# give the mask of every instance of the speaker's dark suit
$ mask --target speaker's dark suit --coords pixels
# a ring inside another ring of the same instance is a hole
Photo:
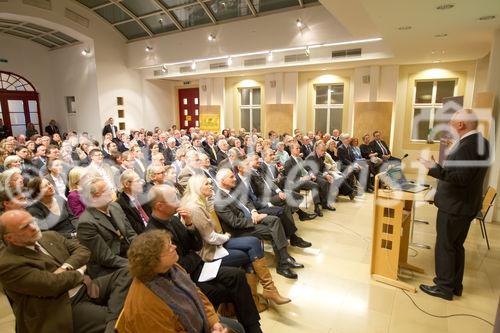
[[[478,212],[481,206],[483,184],[487,169],[486,162],[489,158],[489,143],[478,132],[460,140],[458,144],[446,158],[442,166],[438,164],[429,170],[428,174],[439,180],[434,200],[438,210],[436,226],[437,230],[437,235],[435,253],[435,263],[436,277],[434,281],[439,288],[449,293],[462,289],[462,282],[464,270],[465,256],[463,244],[467,236],[470,223]]]

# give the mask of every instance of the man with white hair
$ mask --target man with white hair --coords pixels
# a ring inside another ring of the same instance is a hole
[[[169,165],[173,163],[175,159],[175,154],[177,149],[176,146],[176,139],[173,137],[171,137],[167,139],[167,146],[163,149],[163,154],[165,158],[165,163]]]
[[[293,268],[300,268],[304,267],[302,264],[298,263],[289,254],[287,250],[288,242],[282,225],[278,217],[265,214],[258,213],[253,204],[249,201],[245,204],[238,199],[239,195],[234,190],[236,187],[236,178],[232,171],[228,169],[220,169],[217,174],[216,179],[220,190],[218,191],[214,207],[221,224],[225,232],[228,232],[235,237],[242,236],[254,236],[261,239],[271,240],[277,263],[276,269],[277,273],[287,278],[296,279],[298,275],[290,269]]]
[[[234,147],[227,151],[227,158],[223,160],[218,163],[218,167],[219,169],[226,168],[231,169],[236,175],[238,171],[236,168],[238,160],[239,160],[241,156],[240,151],[238,148]]]
[[[433,203],[438,207],[436,224],[437,234],[435,250],[435,268],[436,276],[434,280],[435,285],[420,285],[420,289],[430,295],[452,301],[454,295],[461,296],[463,288],[462,284],[465,262],[465,251],[463,245],[467,236],[470,224],[481,208],[483,185],[488,166],[489,154],[489,142],[477,131],[478,119],[471,109],[463,109],[455,113],[450,120],[450,128],[459,138],[451,148],[442,165],[438,164],[432,156],[430,161],[422,158],[419,160],[428,171],[428,175],[439,180]]]
[[[214,138],[212,135],[208,135],[205,142],[205,146],[204,148],[206,152],[210,159],[211,165],[217,166],[217,155],[218,149],[216,145],[214,143]]]
[[[218,165],[224,160],[228,157],[227,154],[229,149],[229,145],[227,141],[228,140],[222,139],[217,142],[217,145],[219,149],[219,150],[216,157],[217,163]]]

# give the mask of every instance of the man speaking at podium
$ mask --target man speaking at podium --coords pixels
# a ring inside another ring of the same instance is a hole
[[[478,212],[481,206],[484,179],[488,168],[489,150],[489,142],[477,131],[478,119],[472,110],[465,109],[455,112],[450,121],[450,131],[458,135],[459,139],[450,147],[449,152],[441,167],[432,156],[430,161],[421,158],[420,162],[429,170],[427,174],[439,180],[434,200],[438,208],[436,224],[437,234],[435,249],[435,271],[434,286],[420,284],[420,289],[431,296],[452,300],[454,295],[461,296],[463,288],[462,282],[464,273],[465,253],[463,245],[467,236],[470,224]]]

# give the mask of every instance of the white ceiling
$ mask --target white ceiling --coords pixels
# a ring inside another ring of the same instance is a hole
[[[397,63],[418,63],[422,62],[467,60],[480,58],[489,53],[493,31],[500,28],[500,0],[348,0],[319,0],[323,5],[356,38],[376,34],[382,36],[393,52]],[[479,21],[479,17],[486,15],[496,15],[495,19],[488,21]],[[454,4],[453,8],[439,11],[436,7],[444,4]],[[411,26],[411,30],[397,30],[403,26]],[[448,34],[442,38],[433,37],[438,34]]]

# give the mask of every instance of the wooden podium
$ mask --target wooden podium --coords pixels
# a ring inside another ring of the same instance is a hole
[[[401,268],[424,274],[424,270],[408,263],[408,250],[410,235],[413,201],[424,201],[428,190],[417,193],[411,193],[398,190],[389,190],[379,189],[379,174],[375,178],[373,224],[372,258],[371,263],[371,275],[374,280],[401,288],[409,291],[416,292],[415,287],[398,279],[398,269]]]

